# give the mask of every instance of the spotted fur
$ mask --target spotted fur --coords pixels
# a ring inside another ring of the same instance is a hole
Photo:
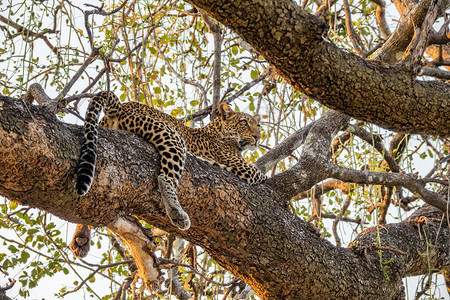
[[[84,140],[78,165],[76,190],[79,195],[85,195],[91,187],[93,180],[97,155],[97,126],[100,110],[104,108],[105,116],[99,124],[103,127],[128,131],[138,134],[154,145],[161,156],[161,172],[158,178],[159,187],[167,214],[174,225],[185,231],[190,227],[189,217],[180,206],[176,193],[176,188],[181,178],[184,166],[186,151],[212,164],[216,164],[229,171],[248,183],[255,184],[262,182],[266,177],[256,167],[246,162],[241,155],[241,151],[248,149],[254,150],[257,146],[260,138],[259,124],[260,116],[251,116],[245,113],[235,112],[225,103],[220,104],[218,117],[206,127],[195,129],[186,126],[178,120],[162,112],[141,103],[131,102],[122,104],[113,93],[102,92],[93,97],[86,114]]]

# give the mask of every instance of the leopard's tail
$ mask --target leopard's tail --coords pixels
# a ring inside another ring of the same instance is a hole
[[[84,137],[80,155],[77,167],[77,176],[75,188],[78,195],[83,196],[88,192],[93,182],[97,157],[98,130],[97,129],[100,113],[103,107],[106,114],[111,115],[120,111],[120,102],[116,95],[111,92],[104,91],[99,93],[92,98],[89,104],[86,114],[84,128]]]

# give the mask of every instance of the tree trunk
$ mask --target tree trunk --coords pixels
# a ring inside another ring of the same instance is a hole
[[[188,231],[179,231],[168,219],[161,204],[156,182],[159,166],[159,159],[153,147],[141,138],[127,132],[99,129],[99,154],[95,179],[90,192],[84,197],[78,197],[74,190],[75,168],[82,137],[82,127],[62,123],[44,108],[25,104],[20,100],[0,96],[0,194],[21,204],[45,210],[69,221],[101,226],[110,223],[117,215],[132,214],[159,228],[172,232],[204,248],[216,261],[246,282],[263,299],[398,299],[401,294],[401,279],[406,276],[428,273],[429,269],[438,270],[449,266],[450,232],[448,228],[407,221],[365,231],[355,240],[356,248],[338,248],[320,237],[315,228],[303,221],[289,210],[286,199],[277,190],[283,188],[274,184],[275,179],[257,186],[250,186],[223,170],[188,155],[185,172],[178,188],[179,201],[191,218],[192,226]],[[434,209],[428,209],[428,220],[441,219],[443,214]],[[427,251],[427,241],[437,245]],[[373,244],[384,246],[383,251],[377,251]]]

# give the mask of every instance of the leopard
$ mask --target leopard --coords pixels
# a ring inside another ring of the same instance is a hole
[[[258,148],[261,137],[260,128],[260,116],[234,111],[227,103],[223,102],[218,105],[217,117],[204,127],[194,128],[187,126],[181,121],[151,106],[135,101],[122,103],[112,91],[104,91],[97,94],[91,99],[86,114],[83,140],[77,168],[77,175],[75,187],[76,193],[80,196],[86,195],[93,183],[97,154],[98,131],[97,126],[115,130],[124,130],[137,134],[152,144],[160,155],[160,172],[157,179],[163,205],[170,222],[181,230],[188,230],[190,226],[190,219],[179,203],[176,191],[177,186],[182,176],[187,152],[202,160],[231,172],[246,183],[255,185],[263,182],[267,178],[256,166],[247,162],[240,153],[245,150],[254,150]],[[70,247],[75,256],[81,256],[87,254],[82,247],[89,247],[89,226],[79,224],[76,231]],[[98,123],[100,113],[103,108],[104,118]],[[88,245],[80,245],[77,240],[83,243]]]

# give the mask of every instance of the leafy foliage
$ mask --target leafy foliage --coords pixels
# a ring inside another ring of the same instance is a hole
[[[160,0],[128,1],[123,8],[110,15],[90,14],[84,22],[84,12],[95,8],[85,6],[83,1],[10,1],[2,7],[2,15],[9,20],[0,29],[1,42],[0,47],[0,82],[3,94],[19,97],[32,82],[39,82],[55,96],[65,87],[91,53],[89,30],[92,34],[93,46],[99,48],[99,56],[83,73],[70,95],[107,89],[115,91],[123,101],[139,101],[159,108],[177,118],[182,119],[211,105],[213,96],[214,52],[214,36],[201,14],[189,4],[180,1]],[[0,271],[11,275],[21,283],[17,294],[28,299],[45,278],[67,278],[74,275],[64,286],[55,286],[47,292],[58,296],[86,294],[100,299],[114,299],[124,288],[126,297],[132,298],[131,282],[135,278],[128,255],[118,243],[110,242],[111,234],[99,228],[95,233],[90,246],[97,249],[89,257],[96,265],[73,259],[67,247],[69,236],[63,222],[40,211],[19,206],[5,199],[1,206],[0,223],[2,229],[0,253]],[[262,143],[258,151],[244,154],[248,160],[254,162],[267,151],[304,126],[319,118],[327,109],[302,93],[292,89],[284,80],[273,73],[253,88],[245,89],[247,84],[263,76],[269,67],[268,63],[231,31],[221,25],[221,43],[220,85],[222,101],[243,89],[243,95],[233,103],[234,109],[262,115]],[[299,216],[314,223],[320,229],[322,236],[336,240],[343,235],[345,245],[366,227],[378,224],[381,212],[380,205],[387,191],[383,186],[353,186],[343,189],[332,189],[317,197],[306,195],[292,199],[291,208]],[[190,294],[211,299],[226,293],[233,295],[244,290],[245,284],[222,268],[200,248],[183,244],[180,251],[173,250],[174,236],[162,232],[157,234],[158,250],[157,255],[171,261],[165,265],[167,272],[173,268],[178,272],[179,280]],[[376,150],[371,142],[349,133],[345,133],[336,139],[333,159],[337,164],[358,169],[377,171],[389,170],[382,153]],[[394,155],[401,169],[408,173],[418,172],[423,160],[430,166],[449,154],[450,141],[438,137],[405,137],[410,146]],[[352,23],[363,49],[368,50],[376,46],[381,37],[374,18],[375,3],[361,0],[351,2]],[[354,50],[346,28],[343,4],[338,1],[325,16],[330,24],[332,41],[350,51]],[[61,116],[73,123],[73,115],[81,115],[87,101],[76,97]],[[270,171],[271,175],[284,171],[297,162],[301,148],[282,161]],[[372,136],[380,135],[384,141],[391,141],[395,135],[369,124],[357,124]],[[411,196],[396,188],[391,202],[409,210],[416,204],[406,202]],[[94,4],[107,12],[120,8],[123,2],[105,0]],[[396,207],[390,211],[390,218],[403,219],[407,214]],[[209,121],[202,116],[188,124],[198,127]],[[345,217],[351,222],[333,227],[330,222]],[[313,12],[319,7],[312,1],[305,1],[306,9]],[[170,283],[160,296],[170,299]],[[434,175],[443,175],[446,168],[444,163]],[[346,199],[351,199],[351,207],[342,211]],[[380,257],[381,268],[388,263]],[[93,82],[94,86],[88,91],[83,90]],[[149,295],[141,289],[140,295]],[[103,64],[107,57],[111,62]],[[102,78],[96,76],[104,71]],[[318,185],[317,190],[326,188]]]

